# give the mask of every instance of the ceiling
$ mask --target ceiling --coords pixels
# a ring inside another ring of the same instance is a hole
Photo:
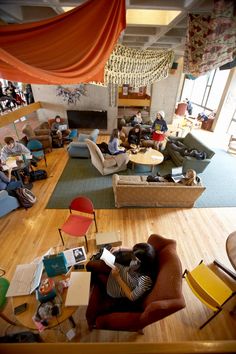
[[[181,12],[167,25],[146,25],[128,24],[125,30],[120,37],[119,42],[126,46],[139,49],[173,49],[177,59],[184,54],[184,50],[187,22],[187,13],[201,13],[210,14],[213,8],[213,0],[126,0],[126,9],[172,10]],[[85,2],[85,0],[0,0],[0,19],[4,22],[10,24],[31,22],[53,17],[64,12],[64,8],[73,8]]]

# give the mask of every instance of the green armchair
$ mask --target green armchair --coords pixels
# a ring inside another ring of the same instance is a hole
[[[185,172],[189,169],[192,169],[199,173],[203,172],[211,161],[211,159],[214,155],[216,153],[212,150],[193,135],[194,134],[188,133],[184,138],[174,137],[169,137],[169,141],[167,143],[165,151],[169,155],[176,166],[183,166],[183,172]],[[182,156],[180,152],[173,149],[172,143],[174,143],[178,141],[185,145],[187,149],[195,149],[202,152],[206,152],[206,158],[201,160],[194,157],[188,156]]]

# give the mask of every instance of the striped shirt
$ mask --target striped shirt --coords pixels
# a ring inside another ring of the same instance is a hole
[[[141,275],[134,271],[130,271],[130,267],[126,267],[116,263],[116,267],[119,269],[119,273],[121,278],[128,286],[131,290],[131,300],[134,301],[138,299],[147,291],[152,288],[152,280],[149,276],[145,275]],[[113,276],[111,272],[110,274],[107,283],[107,291],[108,295],[114,298],[119,298],[126,297],[125,293],[124,292],[116,280]]]

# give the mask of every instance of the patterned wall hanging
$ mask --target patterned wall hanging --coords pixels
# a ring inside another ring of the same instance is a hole
[[[173,50],[164,50],[160,49],[154,50],[140,50],[129,48],[119,44],[115,47],[106,64],[105,69],[105,82],[107,85],[111,83],[120,85],[124,84],[128,84],[134,87],[139,87],[148,85],[167,77],[170,68],[174,59],[174,54]]]
[[[77,101],[79,101],[81,96],[86,96],[87,92],[86,89],[86,85],[82,84],[78,85],[80,86],[71,89],[60,86],[57,87],[56,91],[56,95],[62,97],[64,102],[65,100],[69,106],[70,103],[71,104],[76,105]]]
[[[184,73],[193,75],[194,77],[198,77],[229,62],[233,61],[236,55],[236,21],[235,0],[222,0],[220,1],[214,1],[214,6],[211,15],[189,14],[188,21],[188,26],[184,58]]]
[[[109,106],[111,107],[115,107],[117,106],[118,90],[118,85],[116,84],[110,83],[108,84],[109,100]]]

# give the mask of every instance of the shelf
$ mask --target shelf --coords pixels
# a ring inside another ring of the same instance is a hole
[[[150,99],[120,99],[119,97],[118,102],[118,107],[130,106],[139,107],[149,107],[151,102]]]

